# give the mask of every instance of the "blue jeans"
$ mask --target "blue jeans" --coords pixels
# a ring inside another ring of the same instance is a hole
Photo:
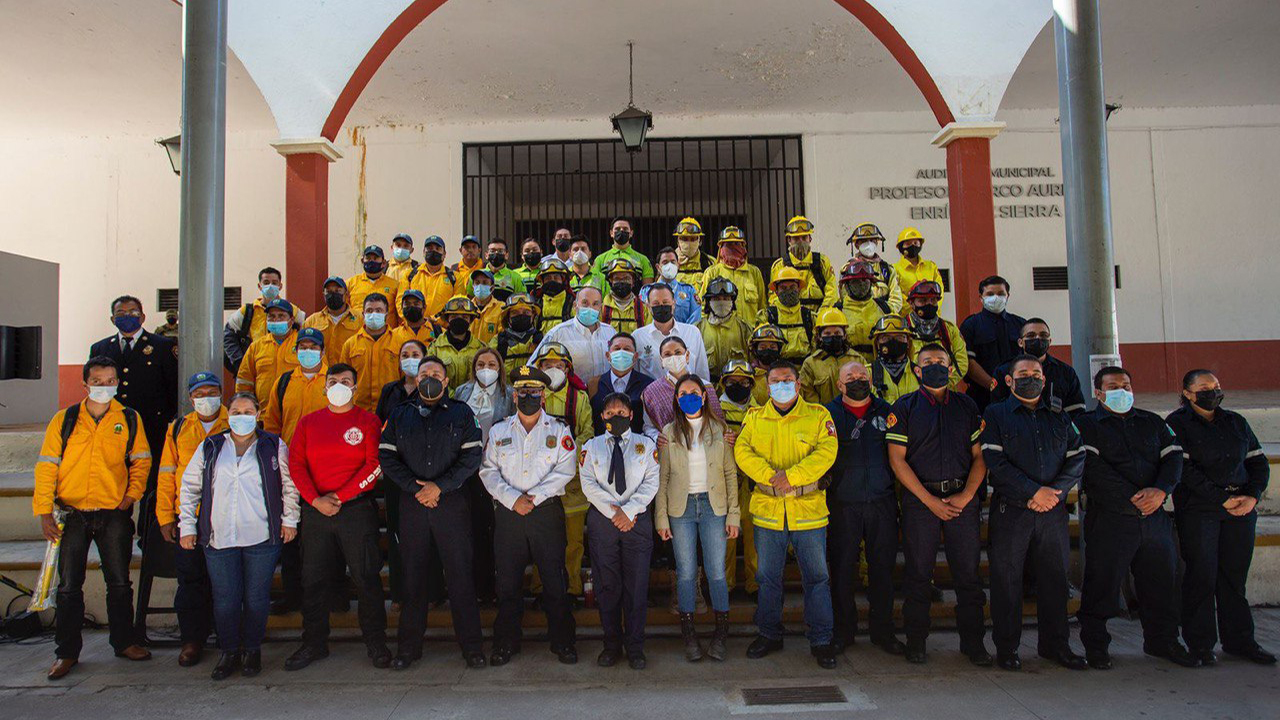
[[[680,613],[691,613],[695,611],[695,604],[698,564],[697,550],[700,539],[703,558],[703,564],[710,591],[712,608],[717,612],[729,612],[729,603],[725,564],[727,540],[726,533],[726,516],[715,516],[706,492],[689,495],[684,514],[679,517],[669,517],[673,547],[676,559],[678,600]]]
[[[755,620],[760,636],[779,641],[784,633],[781,619],[783,604],[783,575],[788,545],[794,547],[801,572],[804,595],[804,615],[807,628],[806,636],[813,647],[831,644],[833,635],[833,610],[826,556],[826,527],[802,531],[767,529],[757,526],[753,529],[757,556],[758,603]]]
[[[205,560],[212,590],[214,619],[220,647],[224,652],[247,651],[259,651],[264,637],[270,608],[270,592],[276,565],[282,546],[268,541],[257,545],[220,549],[204,547]]]

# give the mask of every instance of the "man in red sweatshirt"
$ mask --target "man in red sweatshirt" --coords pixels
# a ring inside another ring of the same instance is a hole
[[[348,364],[330,365],[325,381],[328,407],[304,416],[298,423],[290,445],[290,467],[303,502],[301,523],[303,603],[303,645],[285,662],[285,670],[299,670],[328,655],[330,595],[335,584],[334,567],[346,563],[357,591],[359,624],[374,667],[388,668],[393,657],[386,643],[387,620],[380,572],[379,515],[374,493],[379,476],[379,440],[382,425],[375,414],[357,407],[353,401],[358,372]]]

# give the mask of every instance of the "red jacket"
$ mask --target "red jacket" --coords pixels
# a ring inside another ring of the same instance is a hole
[[[381,473],[378,459],[381,424],[376,415],[356,406],[342,414],[334,413],[327,407],[303,417],[298,423],[289,446],[290,473],[303,501],[310,504],[318,497],[333,492],[345,503],[374,488]]]

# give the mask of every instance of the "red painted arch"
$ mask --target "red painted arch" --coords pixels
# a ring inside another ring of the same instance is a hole
[[[330,141],[334,140],[354,105],[380,67],[406,36],[448,0],[414,0],[383,32],[357,67],[336,100],[323,126],[321,134]],[[954,121],[954,116],[932,77],[912,49],[887,19],[866,0],[833,0],[856,17],[885,47],[905,71],[920,91],[941,127]]]

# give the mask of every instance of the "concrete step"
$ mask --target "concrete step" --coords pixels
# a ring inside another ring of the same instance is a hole
[[[37,459],[44,437],[44,427],[21,426],[19,427],[0,428],[0,473],[30,471]]]
[[[23,471],[0,473],[0,541],[15,540],[37,540],[42,537],[39,524],[32,514],[32,500],[34,481],[33,471],[29,470]]]

